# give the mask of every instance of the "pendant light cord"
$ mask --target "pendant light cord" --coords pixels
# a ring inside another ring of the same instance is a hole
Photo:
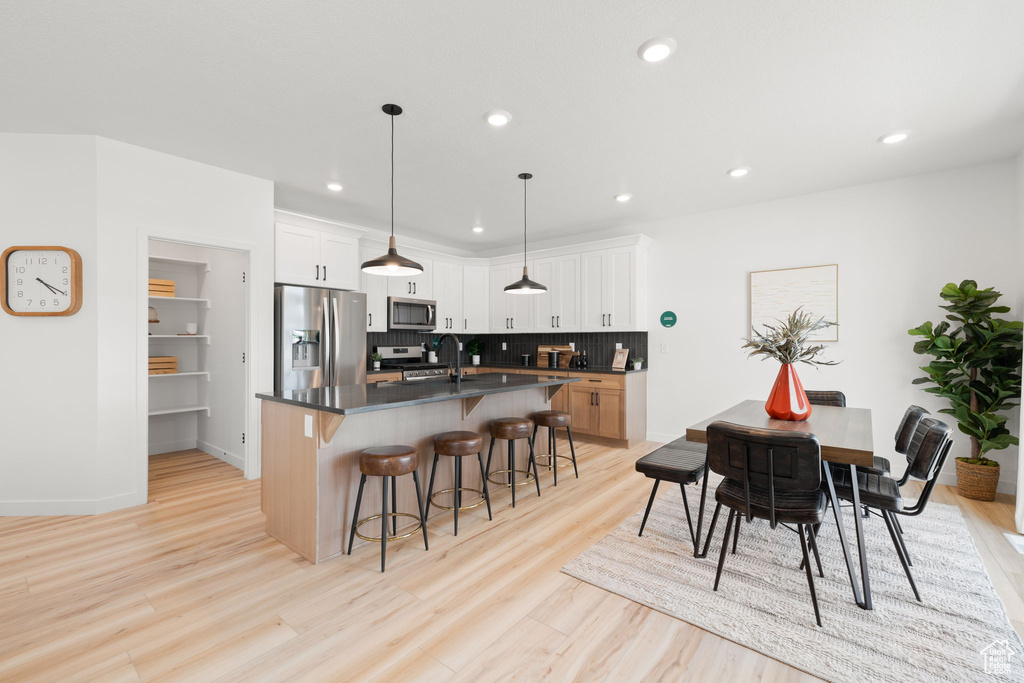
[[[524,267],[525,269],[527,257],[527,181],[529,180],[524,178]]]
[[[393,113],[390,117],[391,121],[391,236],[394,237],[394,120],[395,116]]]

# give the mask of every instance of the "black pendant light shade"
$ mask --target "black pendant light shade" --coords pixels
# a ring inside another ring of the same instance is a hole
[[[527,205],[526,182],[533,177],[531,173],[522,173],[517,176],[524,181],[524,258],[523,277],[519,280],[505,287],[504,292],[511,294],[541,294],[546,292],[547,288],[543,285],[534,281],[529,278],[526,262],[526,248],[527,244],[526,235],[526,211]]]
[[[423,272],[423,267],[419,263],[398,254],[394,234],[394,118],[402,113],[402,108],[394,104],[384,104],[381,110],[391,117],[391,233],[388,252],[381,256],[364,262],[361,267],[361,271],[371,274],[390,276],[406,276],[419,274]]]

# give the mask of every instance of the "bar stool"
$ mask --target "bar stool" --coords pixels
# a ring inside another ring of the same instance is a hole
[[[390,445],[366,449],[361,452],[359,463],[361,476],[350,533],[348,554],[351,555],[355,537],[381,544],[381,571],[385,572],[386,542],[409,537],[422,530],[425,548],[428,549],[427,533],[417,469],[418,465],[418,454],[415,448],[403,445]],[[367,476],[380,476],[382,480],[382,501],[381,514],[358,520],[363,491]],[[417,515],[397,512],[396,478],[410,473],[413,475],[418,504]],[[357,532],[357,527],[379,518],[381,522],[381,537],[366,536]],[[409,517],[419,520],[420,524],[402,535],[397,534],[397,517]],[[391,486],[392,512],[388,512],[387,498],[388,482],[389,478]],[[387,522],[390,517],[392,522],[392,536],[387,534]]]
[[[517,486],[526,485],[532,481],[536,483],[538,497],[540,494],[539,477],[534,452],[534,447],[530,429],[531,421],[525,418],[508,417],[491,420],[490,429],[491,440],[487,464],[488,479],[493,483],[509,487],[511,491],[513,509],[515,505],[515,490]],[[508,440],[508,468],[491,472],[490,467],[495,442],[500,439]],[[526,467],[533,466],[533,475],[527,470],[515,470],[515,443],[516,439],[526,439],[529,445],[529,459]],[[505,473],[507,482],[497,481],[491,477]],[[515,481],[516,473],[527,475],[522,480]]]
[[[440,509],[454,511],[454,535],[457,536],[459,510],[472,509],[486,502],[489,520],[493,520],[487,486],[487,480],[482,457],[483,438],[479,434],[469,431],[452,431],[439,434],[434,437],[434,456],[428,489],[428,504],[424,512],[424,524],[429,514],[429,509],[431,505]],[[441,455],[454,457],[454,487],[433,493],[433,489],[438,460]],[[482,491],[462,487],[462,458],[473,454],[477,455],[482,481]],[[462,494],[465,490],[477,494],[482,498],[471,505],[462,505]],[[453,492],[453,506],[445,506],[435,502],[434,497]]]
[[[578,471],[571,431],[571,415],[567,412],[552,410],[535,412],[531,417],[534,423],[533,438],[535,443],[538,427],[548,427],[548,442],[549,446],[548,467],[554,471],[554,485],[557,486],[557,459],[571,460],[575,475],[578,480]],[[569,441],[571,456],[558,456],[557,451],[557,430],[560,427],[564,428]]]

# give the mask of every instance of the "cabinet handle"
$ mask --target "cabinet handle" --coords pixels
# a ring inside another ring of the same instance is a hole
[[[411,294],[412,292],[412,286],[411,282],[407,281],[407,294]]]
[[[367,314],[369,315],[369,327],[372,327],[372,312]]]
[[[600,394],[596,392],[595,393],[596,401],[596,405],[599,406],[600,404]]]
[[[556,325],[559,329],[560,327],[560,315],[559,315],[557,316],[556,317],[557,325]]]
[[[591,406],[595,405],[594,400],[594,394],[592,391],[590,394],[590,404]]]
[[[608,315],[608,326],[612,326],[612,315],[610,312]]]
[[[417,292],[417,283],[414,282],[413,285],[413,294],[416,294]]]
[[[327,282],[327,268],[325,264],[323,267],[323,281]]]
[[[555,326],[555,316],[552,316],[551,319],[551,327],[554,328]]]
[[[320,267],[318,263],[316,266],[316,275],[315,279],[319,281],[320,277]]]
[[[512,329],[514,329],[514,317],[511,318]]]
[[[464,331],[466,327],[467,329],[468,327],[468,319],[464,319]]]

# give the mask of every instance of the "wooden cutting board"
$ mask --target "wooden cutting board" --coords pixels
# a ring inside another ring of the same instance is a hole
[[[555,350],[559,353],[558,368],[568,368],[569,364],[570,358],[579,354],[573,351],[571,347],[567,345],[561,346],[553,345],[547,346],[539,346],[537,352],[537,359],[538,367],[548,367],[548,353]]]

